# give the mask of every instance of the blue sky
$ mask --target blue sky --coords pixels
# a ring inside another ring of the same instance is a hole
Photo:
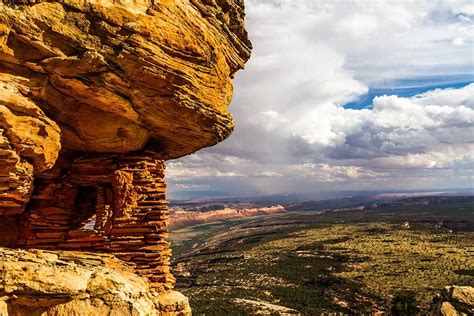
[[[369,87],[368,93],[360,97],[360,99],[342,105],[346,108],[357,109],[370,108],[372,107],[373,99],[378,96],[385,95],[396,95],[402,97],[411,97],[423,93],[437,89],[445,89],[450,88],[457,89],[462,88],[474,82],[474,77],[470,75],[465,76],[447,77],[418,78],[408,79],[384,84],[383,86]]]
[[[181,191],[215,191],[246,195],[337,190],[404,189],[473,187],[474,99],[474,5],[472,1],[442,1],[260,0],[247,0],[246,5],[246,25],[255,48],[245,70],[239,72],[234,82],[235,89],[234,98],[229,109],[237,123],[232,136],[220,144],[181,159],[168,162],[169,194]]]

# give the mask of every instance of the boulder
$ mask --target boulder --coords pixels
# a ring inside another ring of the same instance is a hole
[[[440,309],[440,314],[444,316],[458,316],[458,314],[456,310],[452,304],[446,301],[442,303]]]
[[[170,291],[157,295],[151,291],[148,279],[135,274],[132,269],[111,255],[81,252],[61,251],[26,250],[16,250],[4,248],[0,248],[0,271],[2,278],[0,285],[0,315],[4,316],[11,315],[46,315],[50,316],[69,315],[124,315],[190,315],[190,310],[187,298],[176,292]]]
[[[474,314],[474,287],[468,286],[459,286],[453,285],[445,287],[443,294],[443,297],[453,305],[458,311],[463,312],[469,314]]]

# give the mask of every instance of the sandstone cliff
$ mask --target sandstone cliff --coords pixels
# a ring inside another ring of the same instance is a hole
[[[146,146],[157,149],[163,159],[175,158],[215,144],[229,135],[233,127],[233,121],[227,110],[232,94],[231,77],[248,59],[250,46],[243,25],[243,1],[160,1],[146,0],[72,1],[6,1],[0,5],[0,126],[3,130],[2,147],[10,165],[19,165],[15,177],[23,179],[20,184],[10,183],[11,204],[22,204],[31,190],[31,172],[37,173],[50,168],[57,158],[60,148],[84,152],[128,152],[142,149]]]
[[[236,218],[244,218],[262,215],[265,215],[285,212],[286,210],[283,206],[279,205],[264,207],[244,208],[238,209],[230,207],[223,207],[222,209],[209,211],[191,211],[181,210],[178,208],[171,208],[170,217],[170,226],[175,228],[203,223],[212,222]]]
[[[30,112],[37,108],[32,118],[41,119],[39,107],[62,128],[61,143],[64,148],[83,151],[104,152],[127,152],[141,149],[150,142],[159,149],[164,158],[178,157],[215,144],[224,139],[232,131],[233,123],[227,108],[232,95],[231,78],[249,57],[249,45],[243,25],[243,1],[210,1],[188,0],[180,1],[128,0],[64,1],[9,1],[18,5],[3,4],[0,10],[0,56],[2,63],[2,73],[18,77],[7,76],[1,79],[16,85],[23,84],[20,92],[32,101]],[[42,124],[51,125],[46,119]]]
[[[167,241],[168,211],[165,197],[164,160],[179,157],[220,142],[230,134],[233,128],[232,118],[227,109],[232,96],[232,76],[249,59],[251,46],[244,28],[243,0],[71,0],[52,1],[32,0],[4,0],[0,5],[0,246],[47,249],[51,251],[66,249],[112,254],[131,265],[136,273],[148,278],[151,290],[157,293],[168,293],[173,287],[174,279],[169,270],[170,245]]]

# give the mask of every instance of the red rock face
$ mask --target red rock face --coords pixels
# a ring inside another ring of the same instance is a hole
[[[179,227],[202,223],[235,218],[240,218],[272,214],[277,213],[281,213],[286,211],[284,207],[280,205],[276,205],[274,206],[266,207],[248,208],[240,209],[226,208],[218,210],[201,212],[197,211],[175,211],[171,210],[170,219],[170,225],[173,227]]]
[[[18,240],[20,246],[33,248],[94,251],[115,254],[117,258],[132,264],[138,273],[149,278],[154,289],[159,292],[173,287],[175,281],[169,270],[171,251],[169,242],[167,242],[168,210],[165,198],[164,165],[162,160],[156,159],[157,154],[148,150],[139,153],[116,155],[106,155],[88,154],[62,161],[52,171],[43,173],[38,178],[29,204],[21,219]]]
[[[136,272],[149,278],[156,292],[172,288],[175,281],[169,270],[170,245],[167,241],[168,212],[165,191],[163,160],[179,157],[219,142],[230,135],[234,122],[227,108],[232,96],[232,77],[245,63],[250,56],[250,45],[244,26],[243,0],[204,1],[200,0],[141,0],[61,1],[0,1],[0,246],[91,251],[110,253],[134,266]]]

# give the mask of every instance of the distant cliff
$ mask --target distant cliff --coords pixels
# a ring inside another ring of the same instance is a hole
[[[286,210],[283,206],[279,205],[274,206],[247,208],[238,209],[226,207],[220,210],[204,211],[195,211],[173,210],[170,214],[170,227],[180,227],[188,225],[222,220],[236,218],[241,218],[285,212]]]

